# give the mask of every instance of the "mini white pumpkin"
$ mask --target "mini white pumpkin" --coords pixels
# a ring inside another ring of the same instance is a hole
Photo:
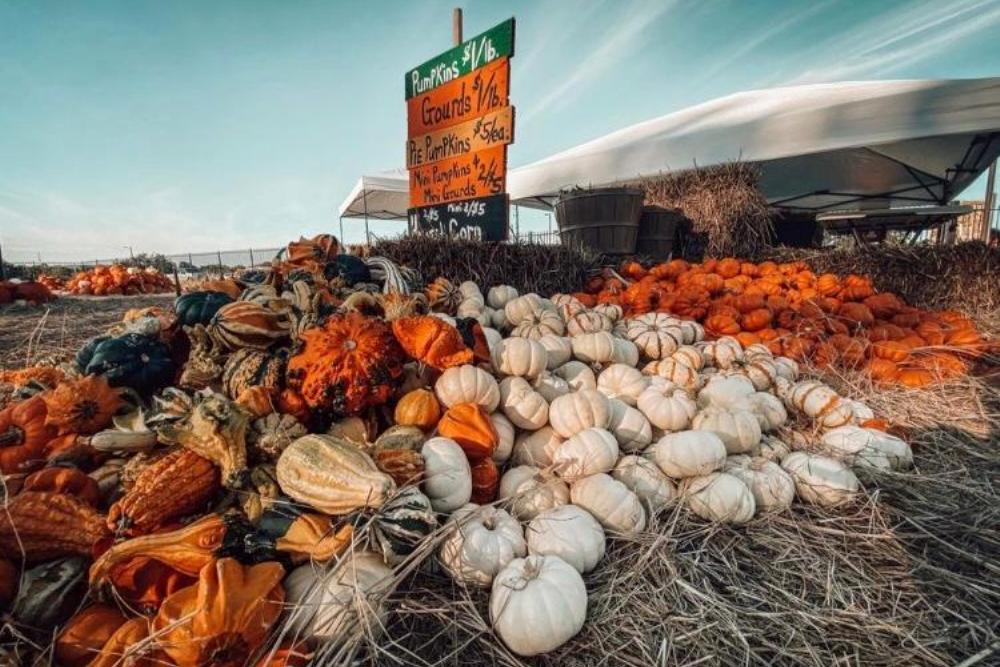
[[[568,294],[557,293],[552,296],[551,300],[560,316],[567,321],[577,314],[587,310],[586,306],[575,297]]]
[[[744,356],[746,361],[749,362],[760,358],[773,360],[774,356],[770,349],[765,345],[761,343],[754,343],[744,348]]]
[[[854,423],[860,424],[875,417],[874,411],[864,403],[857,400],[844,398],[844,400],[850,405],[853,416]]]
[[[788,415],[783,403],[779,398],[770,393],[761,391],[751,394],[748,398],[750,411],[757,417],[762,432],[774,431],[784,425],[787,421]]]
[[[697,371],[686,364],[671,358],[651,362],[642,368],[644,374],[662,377],[676,385],[681,387],[690,392],[696,392],[700,384],[700,379]]]
[[[489,587],[496,574],[514,558],[523,557],[528,551],[520,523],[503,509],[490,506],[483,507],[473,504],[468,504],[454,512],[449,520],[450,531],[439,548],[438,557],[444,569],[455,580],[464,584],[483,587]]]
[[[757,418],[753,413],[746,411],[730,411],[718,408],[706,408],[696,415],[692,423],[692,429],[711,432],[717,435],[723,442],[729,454],[739,454],[750,452],[759,444],[761,437],[761,429]]]
[[[594,311],[583,310],[574,314],[566,320],[566,333],[571,337],[575,337],[583,334],[603,331],[610,332],[613,327],[613,323],[611,319],[605,315]]]
[[[611,433],[601,428],[588,428],[574,435],[558,445],[551,456],[555,472],[562,478],[570,481],[596,473],[612,471],[619,456],[619,449],[617,441]]]
[[[751,408],[749,398],[755,391],[753,384],[750,379],[742,375],[712,375],[698,393],[698,405],[703,408],[712,407],[734,410],[746,410]]]
[[[778,376],[777,366],[771,358],[766,358],[761,356],[756,358],[747,360],[741,368],[741,372],[750,380],[757,391],[763,391],[772,386]]]
[[[547,369],[551,371],[568,362],[572,357],[572,347],[570,338],[548,334],[537,339],[537,342],[541,344],[547,350]]]
[[[605,533],[599,522],[588,512],[577,505],[567,504],[543,512],[532,519],[526,530],[527,547],[530,554],[560,557],[582,574],[591,571],[605,555]]]
[[[706,520],[723,523],[742,524],[752,519],[756,510],[754,497],[747,485],[740,479],[728,473],[716,472],[708,475],[691,478],[685,481],[683,492],[685,501],[690,509],[698,516]]]
[[[680,320],[678,324],[682,331],[684,336],[684,345],[692,345],[703,340],[705,335],[704,328],[698,323],[692,320]]]
[[[822,436],[820,441],[825,453],[848,464],[885,469],[900,469],[912,465],[912,453],[908,444],[899,438],[875,429],[864,428],[849,424],[826,431]]]
[[[544,309],[537,314],[529,316],[513,328],[511,335],[536,340],[547,335],[562,336],[565,330],[564,322],[557,312],[553,310]]]
[[[507,470],[501,478],[498,493],[500,499],[508,501],[512,514],[521,520],[530,520],[542,512],[568,503],[570,499],[570,489],[563,480],[534,466],[523,465]]]
[[[718,340],[699,344],[706,365],[721,369],[729,369],[744,361],[743,349],[739,342],[729,337],[723,337]]]
[[[787,357],[781,356],[775,358],[775,366],[779,377],[783,378],[791,382],[797,381],[799,374],[799,366],[797,362]]]
[[[618,399],[634,407],[639,395],[646,389],[650,379],[633,366],[615,363],[602,370],[597,379],[597,389],[610,399]]]
[[[609,318],[614,323],[618,322],[623,317],[624,313],[622,307],[619,305],[611,303],[602,303],[594,306],[592,310]]]
[[[558,556],[531,555],[526,558],[512,560],[495,578],[490,599],[490,619],[494,630],[510,650],[521,656],[532,656],[550,652],[568,641],[581,630],[586,619],[587,593],[582,577],[576,569]]]
[[[608,426],[610,419],[610,406],[606,397],[598,391],[591,389],[584,389],[556,398],[552,403],[549,412],[549,421],[554,430],[562,437],[568,438],[588,428],[594,427],[603,429]]]
[[[532,381],[531,385],[533,389],[543,396],[547,402],[551,403],[556,398],[571,392],[571,387],[567,381],[553,373],[544,372]]]
[[[547,361],[547,351],[545,347],[536,341],[523,338],[512,337],[503,340],[501,344],[495,347],[491,354],[493,366],[497,371],[505,375],[525,377],[531,379],[537,377],[546,369]]]
[[[791,452],[791,448],[784,441],[773,435],[764,434],[756,454],[759,457],[778,463]]]
[[[434,387],[435,393],[443,405],[448,408],[461,403],[469,402],[481,405],[489,412],[496,410],[500,400],[500,394],[497,382],[491,374],[475,366],[469,365],[463,365],[446,369],[438,379]]]
[[[426,441],[420,450],[424,460],[423,491],[430,500],[435,511],[449,513],[468,503],[471,498],[472,484],[470,466],[463,450],[455,441],[444,437],[435,437]]]
[[[618,337],[614,337],[611,363],[623,364],[632,367],[638,366],[639,361],[639,352],[634,343],[625,339]]]
[[[786,456],[780,465],[794,478],[797,495],[807,503],[823,506],[833,506],[851,499],[858,490],[860,485],[856,476],[845,464],[833,458],[796,451]]]
[[[529,293],[508,300],[503,306],[507,320],[512,327],[516,327],[529,318],[536,318],[546,309],[540,296],[534,293]]]
[[[482,327],[483,333],[491,353],[493,349],[499,345],[503,339],[502,334],[497,329],[489,327]],[[503,311],[496,311],[501,313]]]
[[[504,464],[510,457],[513,450],[516,431],[514,426],[501,412],[495,412],[489,415],[491,421],[498,434],[498,443],[493,452],[491,458],[498,464]]]
[[[544,426],[549,421],[549,405],[542,395],[535,391],[525,379],[517,376],[510,376],[503,379],[500,384],[500,406],[505,416],[517,427],[528,430],[536,430]]]
[[[704,366],[704,358],[701,353],[696,347],[689,345],[682,345],[669,355],[669,358],[687,365],[696,370],[701,370]]]
[[[549,425],[535,431],[520,432],[516,437],[511,461],[516,465],[529,465],[541,468],[548,467],[552,463],[549,452],[554,452],[557,447],[563,440]]]
[[[498,309],[503,309],[508,302],[518,297],[518,291],[513,287],[509,285],[498,285],[490,288],[487,294],[487,303],[491,308]]]
[[[621,449],[627,452],[642,451],[652,442],[652,428],[650,423],[643,413],[619,400],[615,399],[609,399],[611,415],[607,429],[614,435]]]
[[[478,297],[482,298],[483,296],[478,284],[473,281],[466,280],[459,285],[459,290],[463,297],[467,299]]]
[[[637,402],[637,407],[653,426],[666,431],[681,431],[689,428],[694,417],[697,412],[697,407],[693,399],[682,389],[668,386],[664,389],[651,386],[639,395]]]
[[[634,492],[644,503],[648,512],[655,514],[673,501],[677,494],[674,484],[659,468],[655,463],[643,457],[632,455],[628,455],[621,458],[611,473],[613,478],[621,482]]]
[[[668,357],[682,345],[684,340],[684,334],[677,319],[665,313],[648,313],[638,317],[626,320],[623,335],[636,345],[641,354],[646,358],[654,360]]]
[[[637,495],[621,482],[604,473],[598,473],[575,481],[570,487],[570,495],[572,502],[586,510],[596,518],[605,529],[624,534],[628,534],[644,530],[646,523],[646,513],[642,503]]]
[[[615,350],[615,338],[611,333],[604,331],[593,333],[587,333],[576,336],[571,339],[573,354],[576,359],[584,362],[602,364],[612,361]]]
[[[752,457],[739,455],[728,458],[723,470],[744,482],[751,492],[758,510],[766,512],[780,512],[790,507],[795,495],[795,483],[791,476],[777,463],[762,457]]]
[[[830,387],[820,382],[808,380],[793,384],[788,392],[786,405],[811,418],[819,425],[825,428],[833,428],[847,424],[853,419],[853,411],[851,406]]]
[[[572,360],[556,368],[552,373],[567,381],[570,386],[572,391],[579,391],[585,389],[596,389],[597,386],[596,377],[592,369],[588,365],[578,361]]]
[[[499,309],[494,309],[490,314],[490,326],[497,330],[505,330],[509,328],[509,324],[506,319],[506,315],[504,310],[501,308]],[[487,336],[487,337],[489,341],[489,336]]]
[[[721,468],[725,462],[727,454],[725,446],[721,439],[712,432],[691,430],[667,434],[661,438],[644,453],[654,461],[664,474],[674,479],[706,475]]]

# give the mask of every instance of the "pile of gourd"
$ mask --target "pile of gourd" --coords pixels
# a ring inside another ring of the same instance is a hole
[[[174,287],[173,281],[153,267],[141,268],[129,267],[119,264],[108,265],[101,265],[76,273],[60,288],[77,295],[128,295],[160,293],[173,291]]]
[[[607,536],[642,532],[656,514],[679,503],[705,521],[741,524],[762,513],[787,511],[795,501],[831,507],[849,501],[859,490],[856,468],[902,468],[912,461],[908,444],[882,430],[870,409],[818,381],[801,379],[796,361],[729,337],[707,340],[701,324],[659,312],[626,317],[618,304],[587,306],[571,295],[519,295],[513,287],[435,281],[419,292],[411,275],[384,259],[350,260],[327,240],[298,242],[291,266],[246,287],[239,300],[218,291],[184,294],[173,311],[130,311],[128,321],[83,348],[72,366],[20,370],[0,415],[0,459],[7,509],[0,522],[0,599],[24,633],[55,637],[55,657],[63,665],[113,665],[125,654],[138,665],[305,664],[317,652],[357,640],[386,620],[398,566],[432,552],[444,571],[462,585],[490,588],[489,615],[497,636],[515,653],[528,656],[552,651],[578,633],[587,619],[585,575],[602,560]]]

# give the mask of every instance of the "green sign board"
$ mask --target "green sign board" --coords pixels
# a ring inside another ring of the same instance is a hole
[[[406,99],[426,92],[462,76],[500,58],[514,56],[514,42],[515,20],[511,18],[433,58],[406,73],[405,78]]]

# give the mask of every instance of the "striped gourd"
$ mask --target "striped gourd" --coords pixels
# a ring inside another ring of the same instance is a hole
[[[368,266],[373,278],[384,282],[383,289],[383,293],[397,292],[403,294],[410,294],[410,289],[398,265],[384,257],[376,256],[367,258],[366,263]]]
[[[223,389],[227,396],[235,400],[239,398],[243,392],[253,387],[262,386],[275,396],[282,388],[285,367],[287,356],[249,348],[243,348],[230,355],[223,369],[222,380]]]
[[[363,507],[380,508],[396,489],[391,477],[379,471],[371,458],[349,442],[333,436],[310,434],[297,439],[283,451],[276,464],[276,477],[282,491],[296,501],[305,503],[322,512],[333,515],[343,515]]]
[[[219,345],[228,350],[235,350],[243,348],[265,349],[288,335],[288,324],[285,318],[277,313],[251,301],[238,301],[221,307],[213,317],[209,330],[212,337]]]
[[[380,509],[372,521],[371,529],[372,548],[382,552],[389,563],[396,563],[414,551],[421,542],[439,526],[429,499],[415,487],[408,487],[403,489]]]

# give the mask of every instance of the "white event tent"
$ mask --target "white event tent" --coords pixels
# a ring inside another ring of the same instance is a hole
[[[756,163],[761,171],[761,188],[772,206],[799,211],[947,204],[1000,155],[1000,78],[850,82],[783,87],[734,94],[642,122],[510,171],[507,186],[514,204],[549,209],[564,188],[622,184],[664,173],[739,160]],[[406,218],[408,180],[404,169],[362,178],[340,208],[341,217],[363,217],[366,202],[369,218]]]

